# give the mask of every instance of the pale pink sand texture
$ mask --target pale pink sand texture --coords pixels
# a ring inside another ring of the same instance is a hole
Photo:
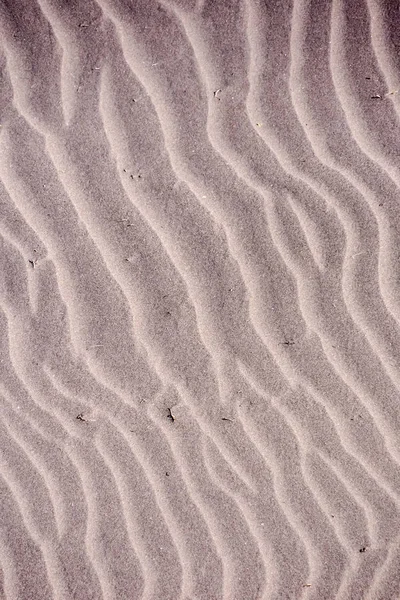
[[[0,0],[0,598],[6,600],[392,600],[400,597],[400,285],[399,276],[400,218],[400,14],[396,3],[384,0],[96,0]]]

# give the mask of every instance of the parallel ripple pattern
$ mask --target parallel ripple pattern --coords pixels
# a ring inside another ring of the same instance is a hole
[[[400,597],[400,161],[400,14],[396,2],[367,0],[0,0],[0,598],[7,600],[390,600]]]

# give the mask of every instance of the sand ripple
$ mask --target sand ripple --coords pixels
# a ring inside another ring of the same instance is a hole
[[[5,599],[278,600],[389,600],[400,596],[400,518],[400,290],[398,272],[400,230],[398,141],[400,136],[399,15],[393,4],[352,0],[269,2],[258,0],[108,0],[64,2],[53,0],[0,1],[0,255],[0,597]]]

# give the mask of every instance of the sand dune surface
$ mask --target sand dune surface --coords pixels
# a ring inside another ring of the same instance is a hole
[[[400,14],[395,2],[371,0],[269,0],[0,0],[0,598],[6,600],[390,600],[400,598],[400,285],[399,280],[400,190]]]

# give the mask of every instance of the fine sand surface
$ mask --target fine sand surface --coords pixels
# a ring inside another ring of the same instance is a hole
[[[391,600],[400,598],[400,91],[400,12],[391,0],[0,0],[0,407],[0,600],[298,600]]]

